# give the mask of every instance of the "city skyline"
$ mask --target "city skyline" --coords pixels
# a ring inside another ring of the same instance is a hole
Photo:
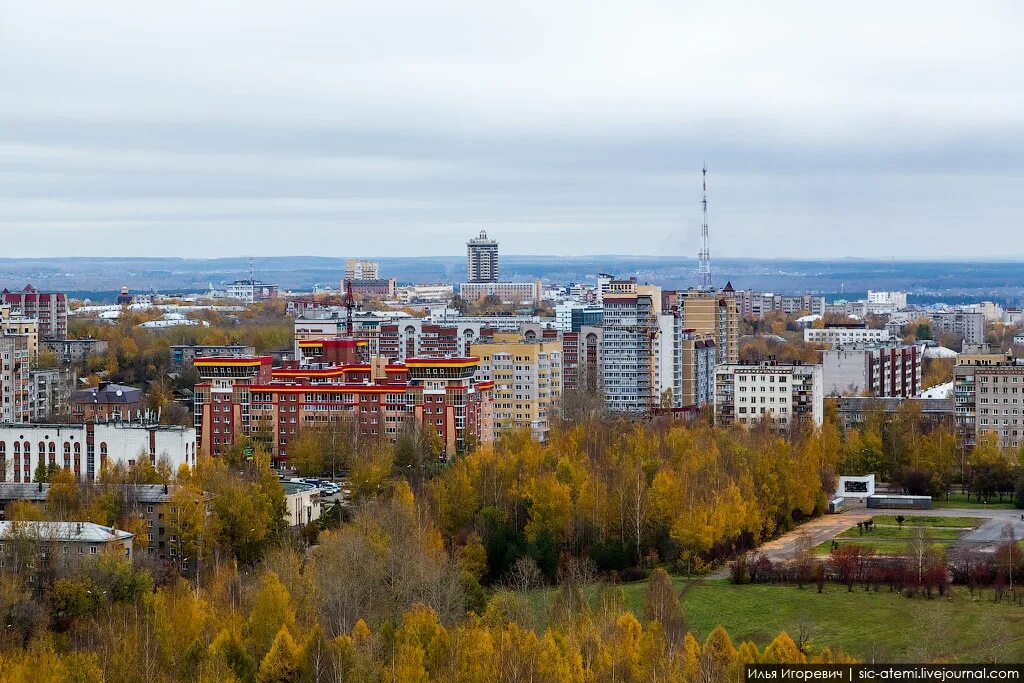
[[[0,70],[0,169],[6,256],[130,255],[221,256],[234,254],[455,255],[468,237],[483,228],[500,238],[504,254],[661,254],[695,258],[699,247],[701,165],[707,162],[711,257],[1024,258],[1015,244],[1022,162],[1020,11],[1010,5],[903,4],[848,7],[724,5],[696,9],[637,3],[627,9],[535,3],[431,3],[430,7],[256,3],[245,15],[199,3],[150,8],[115,2],[88,7],[38,1],[5,7],[0,63],[18,66]],[[986,240],[960,240],[962,230],[984,228]]]

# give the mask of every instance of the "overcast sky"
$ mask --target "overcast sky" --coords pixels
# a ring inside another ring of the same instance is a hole
[[[339,256],[458,254],[482,226],[500,241],[504,254],[696,254],[701,166],[708,163],[712,254],[723,256],[869,257],[1024,256],[1024,2],[751,2],[487,0],[260,1],[70,2],[0,0],[0,256],[149,255],[202,256],[308,254]]]

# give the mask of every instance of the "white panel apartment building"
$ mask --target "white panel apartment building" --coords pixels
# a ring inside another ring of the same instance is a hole
[[[889,338],[889,332],[885,329],[875,329],[860,325],[832,325],[821,329],[809,328],[804,329],[804,341],[810,343],[830,344],[834,347],[838,346],[857,345],[886,342]]]
[[[742,424],[754,424],[767,417],[782,429],[795,421],[804,419],[809,420],[816,426],[821,426],[823,419],[823,378],[821,365],[778,365],[766,363],[759,365],[744,365],[728,364],[717,367],[715,384],[716,390],[715,420],[718,425]]]

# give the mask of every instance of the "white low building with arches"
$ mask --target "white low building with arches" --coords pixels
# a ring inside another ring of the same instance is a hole
[[[120,463],[128,466],[145,457],[154,465],[165,459],[175,472],[183,464],[195,467],[197,455],[197,444],[195,428],[120,422],[76,424],[0,424],[0,481],[30,482],[40,462],[71,470],[79,480],[97,480],[103,467]]]

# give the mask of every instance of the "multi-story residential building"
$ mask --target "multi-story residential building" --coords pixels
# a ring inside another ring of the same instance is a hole
[[[958,430],[963,444],[972,447],[983,434],[994,434],[1002,448],[1019,448],[1024,441],[1024,358],[1016,358],[1009,355],[987,354],[966,355],[961,353],[954,369],[954,394]]]
[[[346,279],[342,280],[341,285],[342,291],[347,291],[350,286],[353,296],[360,299],[383,299],[392,300],[396,298],[396,291],[397,281],[393,278],[375,278],[373,279]]]
[[[146,397],[144,391],[137,388],[101,381],[97,386],[74,391],[70,399],[72,421],[76,422],[101,421],[101,422],[139,419],[146,409]]]
[[[478,237],[470,239],[467,245],[467,282],[472,283],[496,283],[499,277],[498,242],[488,237],[486,231],[481,230]]]
[[[985,315],[980,312],[972,312],[952,311],[931,313],[930,317],[933,333],[937,339],[943,332],[961,336],[964,344],[980,344],[985,342],[984,327]]]
[[[1004,316],[1004,310],[1000,304],[990,301],[983,301],[979,303],[961,307],[966,312],[974,312],[981,313],[986,322],[992,322],[1002,320]]]
[[[869,414],[879,412],[887,416],[893,416],[899,408],[909,402],[920,409],[921,416],[930,425],[935,426],[940,425],[955,426],[955,402],[953,398],[915,398],[905,399],[897,397],[845,396],[837,399],[837,413],[844,430],[862,424]]]
[[[825,309],[825,314],[833,314],[843,316],[862,318],[866,317],[868,313],[868,304],[867,300],[849,301],[841,299],[831,303],[827,303]],[[880,304],[872,304],[875,306],[883,306]]]
[[[24,336],[16,336],[0,335],[0,395],[2,399],[0,406],[0,423],[15,423],[28,422],[31,416],[30,375],[30,361],[27,340]]]
[[[268,299],[275,298],[278,296],[278,286],[253,279],[243,279],[229,283],[226,288],[226,294],[227,298],[236,299],[246,304],[250,304]]]
[[[357,259],[347,259],[345,265],[345,280],[375,280],[380,278],[379,262]]]
[[[638,286],[636,282],[613,281],[603,296],[603,330],[601,384],[605,393],[607,407],[612,411],[647,413],[656,410],[660,404],[660,367],[656,345],[661,330],[659,323],[661,304],[660,290],[656,287]]]
[[[2,292],[2,302],[11,305],[12,312],[17,310],[22,317],[38,320],[38,337],[62,339],[67,336],[67,322],[68,314],[66,294],[53,292],[40,292],[28,284],[23,290],[16,292],[11,292],[5,288]]]
[[[804,420],[816,427],[821,425],[823,420],[823,389],[822,366],[801,364],[783,365],[764,363],[759,365],[728,364],[717,367],[715,383],[716,390],[715,413],[716,425],[755,424],[763,419],[769,419],[778,427],[783,428]]]
[[[165,459],[173,472],[183,464],[194,467],[196,463],[196,431],[191,428],[140,423],[116,422],[107,423],[89,422],[84,424],[0,424],[0,481],[29,482],[39,463],[53,464],[70,470],[80,479],[97,480],[103,467],[117,464],[132,465],[137,459],[147,457],[153,465],[159,459]]]
[[[701,336],[710,336],[716,344],[718,363],[736,363],[739,359],[739,332],[740,316],[734,289],[730,282],[719,292],[694,289],[664,292],[662,309],[667,310],[677,310],[682,316],[684,327]]]
[[[242,435],[265,433],[271,440],[269,445],[275,464],[287,462],[289,442],[304,428],[342,420],[353,420],[364,437],[394,440],[410,420],[439,436],[447,455],[463,451],[474,442],[484,443],[493,440],[492,383],[473,380],[480,360],[473,357],[406,358],[403,364],[388,364],[385,358],[373,357],[368,364],[294,364],[272,369],[270,356],[243,358],[198,358],[193,361],[202,381],[194,388],[195,419],[203,452],[220,456]]]
[[[462,283],[459,287],[459,295],[465,300],[471,302],[478,302],[490,296],[496,297],[505,303],[539,305],[541,301],[542,291],[542,284],[540,280],[535,280],[531,282],[503,282],[491,281]]]
[[[918,395],[922,389],[922,364],[924,347],[920,345],[896,344],[854,345],[821,351],[825,394],[829,396],[852,395],[868,395],[878,397],[897,397],[908,398]]]
[[[542,318],[536,315],[503,315],[469,316],[458,315],[456,311],[452,313],[453,309],[444,309],[444,311],[432,310],[429,316],[423,320],[429,323],[443,323],[451,325],[478,325],[482,328],[489,328],[496,331],[507,332],[519,331],[524,325],[541,325],[553,327],[553,318]]]
[[[885,329],[868,328],[865,323],[854,323],[831,323],[822,328],[804,328],[804,341],[809,343],[830,344],[834,347],[874,343],[883,343],[889,340],[889,332]]]
[[[682,407],[692,406],[698,408],[708,405],[713,405],[715,397],[715,377],[717,362],[717,351],[715,341],[709,336],[699,336],[692,330],[684,329],[681,340],[682,348]]]
[[[1007,324],[1012,325],[1020,325],[1024,324],[1024,309],[1017,307],[1008,307],[1004,309],[1003,314],[1002,321]]]
[[[216,356],[255,356],[255,347],[248,345],[234,344],[218,345],[186,344],[170,346],[170,371],[175,372],[180,372],[192,366],[193,359],[197,357]]]
[[[0,304],[0,334],[14,336],[25,336],[31,360],[38,356],[39,348],[39,325],[38,320],[26,317],[12,311],[12,305],[8,303]]]
[[[402,362],[408,357],[443,356],[448,355],[466,356],[471,355],[474,343],[482,338],[487,338],[493,335],[494,331],[480,323],[434,324],[421,319],[408,319],[393,323],[382,324],[377,335],[377,352],[392,362]]]
[[[529,342],[522,341],[515,334],[500,334],[492,341],[474,345],[474,353],[481,360],[476,379],[493,383],[493,412],[495,429],[529,428],[534,438],[542,441],[546,439],[550,428],[550,421],[557,409],[562,393],[563,344],[560,340]]]
[[[107,340],[88,338],[79,339],[45,339],[41,342],[43,348],[56,354],[61,364],[65,366],[72,365],[81,365],[91,356],[97,356],[107,353],[108,345]]]
[[[563,370],[563,391],[580,390],[595,392],[600,389],[603,363],[602,357],[603,337],[604,331],[602,327],[582,326],[578,332],[561,332],[562,340]]]
[[[555,327],[564,332],[578,332],[581,326],[599,326],[603,318],[603,307],[578,301],[568,301],[558,304],[555,308],[556,316]]]
[[[40,422],[50,420],[55,416],[62,416],[66,420],[70,414],[70,397],[75,378],[74,373],[68,368],[54,368],[52,369],[30,370],[29,376],[30,394],[29,398],[30,404],[30,422]]]
[[[825,296],[808,294],[796,295],[786,295],[769,292],[756,292],[752,290],[738,290],[734,293],[740,317],[760,319],[773,313],[780,313],[791,315],[804,311],[812,315],[823,315],[825,310]]]
[[[903,291],[882,291],[868,290],[867,295],[867,303],[886,306],[890,306],[895,310],[902,310],[907,308],[907,293]]]
[[[0,570],[13,573],[33,576],[39,572],[46,572],[52,576],[79,570],[85,563],[106,555],[131,558],[134,533],[84,521],[0,521]]]
[[[160,484],[124,484],[119,487],[119,497],[125,506],[125,515],[135,517],[146,523],[146,537],[138,539],[139,545],[145,555],[160,562],[175,566],[183,575],[189,575],[195,568],[194,558],[188,557],[184,551],[183,540],[174,533],[177,514],[182,514],[175,504],[176,485]],[[40,482],[26,483],[0,482],[0,520],[6,519],[6,512],[9,506],[16,501],[42,507],[46,502],[50,487],[49,483]],[[205,500],[209,500],[209,494],[202,494]]]

